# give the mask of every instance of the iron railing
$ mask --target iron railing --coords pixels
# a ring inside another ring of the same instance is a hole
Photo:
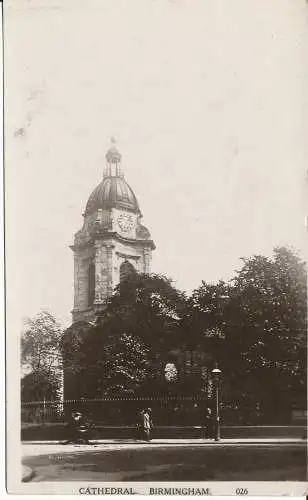
[[[22,423],[49,423],[66,422],[71,414],[75,411],[80,411],[95,424],[102,425],[113,425],[117,426],[126,425],[134,425],[139,411],[145,408],[151,408],[154,421],[160,425],[202,425],[206,408],[211,406],[211,401],[203,396],[198,396],[140,397],[124,396],[115,398],[82,399],[76,400],[52,401],[22,402],[21,407],[21,419]],[[239,417],[235,403],[225,403],[221,404],[221,417],[230,423],[236,423]]]

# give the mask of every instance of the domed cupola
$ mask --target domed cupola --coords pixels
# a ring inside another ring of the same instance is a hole
[[[104,172],[102,181],[94,190],[91,194],[88,200],[85,211],[85,215],[89,215],[99,209],[105,209],[116,208],[123,209],[142,215],[135,195],[132,189],[124,179],[124,175],[121,166],[121,155],[115,145],[114,139],[112,139],[112,147],[107,152],[105,156],[106,160],[106,166]]]
[[[122,208],[135,213],[140,214],[139,206],[135,195],[133,191],[123,178],[119,177],[106,177],[94,190],[90,196],[85,209],[85,215],[89,215],[99,209]]]

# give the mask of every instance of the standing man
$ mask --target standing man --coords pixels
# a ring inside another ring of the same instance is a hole
[[[213,438],[213,422],[212,411],[209,407],[205,409],[205,412],[202,424],[202,429],[203,439],[209,439]]]
[[[142,440],[143,439],[144,417],[144,410],[142,409],[143,410],[139,410],[137,415],[136,434],[136,439]]]
[[[142,415],[143,417],[143,434],[146,441],[150,441],[151,439],[151,432],[153,428],[153,424],[151,414],[151,410],[152,409],[148,408],[144,410]]]

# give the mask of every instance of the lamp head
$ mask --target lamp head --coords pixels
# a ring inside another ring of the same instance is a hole
[[[212,371],[211,370],[213,380],[218,381],[220,378],[222,371],[218,368],[217,363],[215,367]]]

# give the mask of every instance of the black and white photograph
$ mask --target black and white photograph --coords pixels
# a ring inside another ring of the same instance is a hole
[[[4,168],[6,311],[7,487],[10,493],[185,496],[249,495],[304,496],[307,492],[307,273],[308,203],[308,3],[304,0],[105,0],[5,0],[3,8],[4,94]]]

